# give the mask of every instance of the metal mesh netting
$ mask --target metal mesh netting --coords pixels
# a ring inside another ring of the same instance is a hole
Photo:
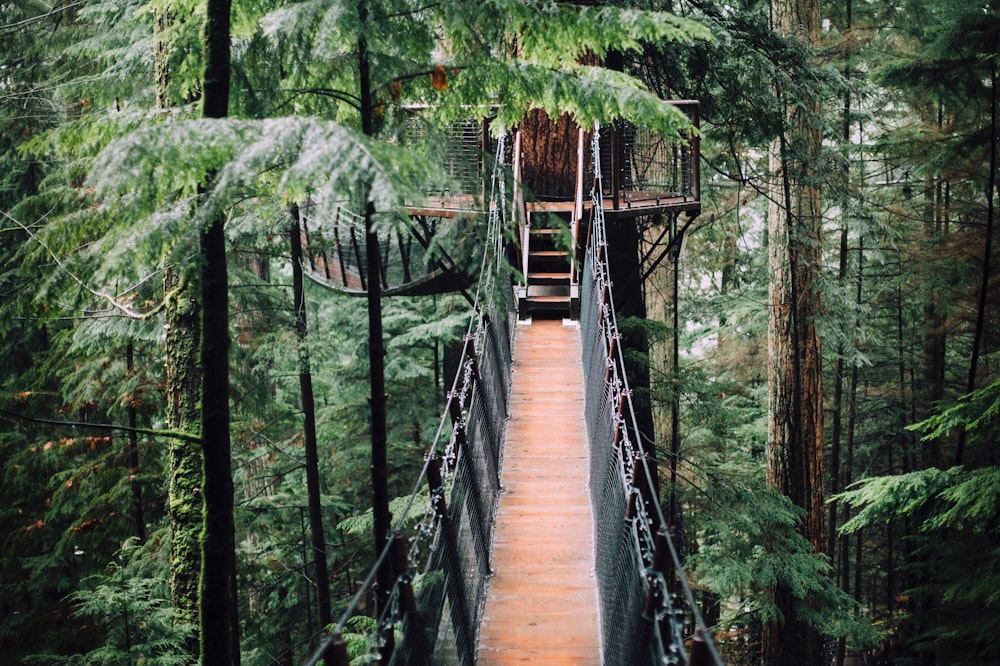
[[[646,199],[652,196],[688,197],[692,195],[691,147],[677,139],[671,140],[647,128],[639,127],[630,123],[622,122],[615,126],[615,141],[607,140],[602,142],[602,165],[609,177],[613,164],[617,171],[616,176],[622,197],[625,201]],[[611,178],[605,177],[606,186],[611,183]],[[617,149],[617,156],[612,152]]]
[[[581,280],[581,334],[584,348],[585,410],[591,459],[590,486],[596,525],[595,566],[600,596],[604,664],[687,664],[684,642],[684,625],[706,631],[669,536],[655,527],[665,523],[656,497],[645,497],[642,489],[654,486],[634,416],[612,298],[607,260],[607,241],[600,195],[601,175],[593,192],[595,216]],[[600,174],[602,141],[597,131],[592,141],[595,169]],[[667,588],[667,577],[676,576],[685,594],[683,598],[672,597]],[[716,663],[722,664],[712,644],[709,650]]]
[[[367,265],[365,228],[363,219],[344,205],[321,206],[311,201],[300,209],[300,219],[304,237],[303,244],[311,275],[328,283],[334,283],[349,291],[365,291],[372,278]],[[436,233],[437,221],[431,218],[420,221],[424,229],[416,229],[413,222],[400,220],[393,227],[377,231],[381,267],[380,284],[385,291],[422,279],[437,267],[429,260],[426,249],[415,234],[430,238]]]
[[[417,147],[427,156],[431,163],[439,167],[440,179],[425,184],[424,191],[429,197],[446,198],[466,196],[483,197],[489,173],[483,157],[495,151],[496,143],[490,140],[482,121],[465,120],[449,123],[442,131],[431,128],[420,116],[419,109],[413,109],[407,118],[402,139],[408,144]]]
[[[423,471],[385,551],[330,636],[325,639],[309,663],[314,664],[328,654],[347,658],[341,633],[375,580],[375,571],[389,560],[396,580],[387,609],[378,618],[378,629],[369,636],[364,664],[385,659],[392,644],[390,663],[400,664],[458,663],[472,665],[475,660],[476,641],[490,573],[490,552],[499,492],[499,467],[507,416],[514,316],[513,300],[507,277],[501,226],[508,210],[502,205],[503,175],[496,172],[488,222],[477,300],[467,333],[460,368],[448,396],[448,403]],[[420,488],[427,482],[429,497]],[[497,153],[503,155],[503,141]]]

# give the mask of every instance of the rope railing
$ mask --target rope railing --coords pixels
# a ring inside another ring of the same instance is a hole
[[[476,641],[490,573],[490,551],[500,488],[499,467],[507,416],[514,316],[512,293],[506,280],[502,225],[508,218],[502,160],[505,140],[500,137],[491,187],[486,245],[475,304],[464,341],[462,360],[423,468],[404,511],[396,519],[387,545],[348,607],[305,665],[311,666],[325,660],[341,666],[351,663],[344,634],[373,588],[379,568],[389,563],[396,581],[387,604],[368,638],[365,655],[355,655],[355,663],[385,662],[397,664],[458,663],[471,666],[475,661]]]
[[[592,139],[595,179],[593,194],[594,218],[587,249],[581,288],[581,329],[585,386],[585,409],[591,460],[590,490],[596,526],[595,564],[601,607],[603,663],[607,665],[670,664],[693,666],[723,663],[701,616],[677,552],[665,528],[667,524],[655,495],[654,467],[640,435],[624,366],[624,357],[616,319],[607,258],[608,250],[603,208],[601,204],[600,131],[596,128]]]

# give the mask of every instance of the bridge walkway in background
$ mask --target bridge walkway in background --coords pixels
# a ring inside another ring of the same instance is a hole
[[[588,488],[588,450],[584,418],[584,399],[580,334],[578,323],[536,319],[531,325],[519,325],[515,343],[510,408],[493,551],[493,571],[480,631],[477,663],[484,666],[530,662],[549,664],[601,664],[601,654],[598,621],[598,594],[594,574],[594,524]]]

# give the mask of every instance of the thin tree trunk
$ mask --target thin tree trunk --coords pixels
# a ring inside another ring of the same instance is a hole
[[[830,468],[829,475],[831,496],[836,496],[840,489],[842,438],[842,426],[845,343],[841,342],[838,347],[833,376],[834,388],[832,411]],[[842,204],[841,214],[843,218],[840,231],[838,271],[838,282],[841,289],[846,288],[849,245],[848,220],[849,214],[850,194],[845,194]],[[834,499],[829,502],[828,531],[826,551],[836,569],[838,562],[837,554],[838,502]],[[850,41],[852,37],[852,0],[846,0],[846,19],[844,33],[847,41],[845,51],[844,77],[849,83],[852,73],[851,62],[852,52]],[[843,97],[841,142],[845,150],[851,143],[851,93],[849,88]],[[851,177],[849,160],[845,160],[844,177],[844,191],[850,193]],[[841,639],[837,655],[838,665],[843,661],[843,643]]]
[[[831,496],[835,496],[840,490],[841,461],[843,430],[842,423],[843,401],[845,344],[841,342],[838,346],[838,353],[834,367],[833,379],[834,383],[833,392],[831,438],[830,468],[829,475]],[[829,504],[828,526],[826,552],[835,566],[838,561],[836,554],[838,519],[838,502],[833,498]],[[845,223],[840,229],[840,242],[838,275],[841,286],[846,286],[847,261],[848,257],[848,230]]]
[[[237,666],[241,662],[236,583],[234,508],[230,431],[229,380],[229,308],[227,259],[223,215],[218,211],[201,235],[201,299],[203,303],[201,365],[203,371],[202,394],[202,425],[204,521],[200,591],[201,637],[201,660],[203,664],[215,666]],[[224,119],[228,114],[230,71],[230,0],[208,0],[205,30],[205,66],[203,102],[203,118]]]
[[[992,261],[992,249],[996,191],[998,128],[998,67],[995,57],[991,61],[990,154],[988,179],[986,191],[987,211],[983,260],[973,344],[966,390],[967,395],[975,390],[978,371],[978,364],[985,327],[986,312]],[[967,432],[964,428],[959,431],[955,465],[962,465],[967,436]]]
[[[923,393],[923,411],[927,416],[944,397],[946,336],[944,329],[944,320],[934,294],[928,297],[924,308],[927,331],[924,344]],[[932,243],[932,251],[938,251],[936,245],[941,237],[940,220],[940,186],[931,179],[926,189],[926,206],[924,227],[926,240]],[[926,444],[928,461],[932,467],[940,467],[941,463],[939,438],[930,438]],[[941,113],[939,109],[939,126],[941,121]]]
[[[315,406],[312,382],[310,358],[307,342],[308,332],[302,263],[303,258],[301,232],[297,207],[293,209],[291,214],[290,237],[296,334],[299,346],[299,371],[300,389],[304,420],[304,436],[307,494],[312,550],[315,572],[316,589],[319,623],[324,628],[331,623],[330,594],[326,544],[321,504]]]
[[[129,398],[126,408],[127,425],[129,429],[128,436],[127,453],[129,468],[129,483],[132,496],[132,517],[134,524],[134,534],[140,543],[145,542],[146,538],[146,531],[141,486],[138,480],[139,466],[138,435],[136,431],[137,423],[136,397],[132,394]],[[130,339],[126,348],[126,365],[129,376],[134,372],[134,344]]]

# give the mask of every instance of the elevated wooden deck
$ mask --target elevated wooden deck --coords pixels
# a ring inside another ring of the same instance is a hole
[[[596,582],[593,575],[593,521],[587,481],[588,457],[583,410],[583,386],[579,328],[554,320],[535,320],[531,325],[518,327],[515,349],[511,403],[501,482],[504,488],[499,505],[493,555],[493,574],[479,637],[478,663],[485,665],[533,662],[543,664],[597,664],[601,663]]]

